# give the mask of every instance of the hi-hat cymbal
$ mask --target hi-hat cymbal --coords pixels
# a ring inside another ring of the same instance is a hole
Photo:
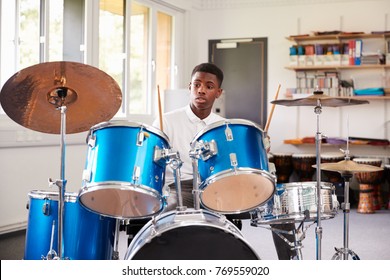
[[[61,112],[57,109],[66,105],[66,133],[76,133],[89,130],[94,125],[101,122],[110,120],[116,113],[121,105],[122,99],[121,91],[116,81],[110,76],[97,68],[85,64],[74,62],[59,61],[37,64],[22,70],[13,75],[4,85],[0,93],[0,102],[4,111],[12,120],[25,127],[40,132],[60,134],[61,126]]]
[[[323,92],[315,92],[314,94],[309,96],[305,98],[293,99],[284,99],[271,101],[271,103],[279,105],[292,106],[315,106],[319,105],[319,102],[321,106],[328,107],[339,107],[344,106],[364,104],[368,104],[370,102],[365,100],[337,97],[331,97],[327,95],[323,94]]]
[[[361,164],[359,164],[351,160],[345,160],[335,163],[324,163],[320,164],[320,168],[321,170],[338,172],[340,173],[344,173],[369,172],[374,172],[383,170],[383,168],[371,165]],[[315,169],[318,165],[312,165]]]

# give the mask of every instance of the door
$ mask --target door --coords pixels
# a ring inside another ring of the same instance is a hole
[[[209,61],[220,67],[224,73],[224,80],[222,86],[224,90],[224,97],[218,100],[213,110],[227,118],[235,118],[246,119],[254,122],[264,128],[266,122],[267,112],[267,38],[249,39],[209,40]]]

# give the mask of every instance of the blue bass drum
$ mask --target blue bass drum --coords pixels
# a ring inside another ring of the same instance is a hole
[[[168,137],[161,131],[156,128],[142,124],[123,121],[114,121],[101,123],[91,128],[90,132],[87,138],[88,146],[88,153],[83,178],[83,186],[79,194],[81,204],[94,212],[111,217],[122,218],[135,218],[148,217],[156,214],[163,210],[166,204],[166,199],[162,194],[165,178],[166,160],[160,157],[160,151],[170,148]]]
[[[264,137],[262,129],[254,123],[246,120],[238,119],[231,119],[213,123],[198,133],[191,143],[191,155],[200,154],[195,161],[194,168],[194,175],[197,171],[200,180],[199,187],[200,193],[199,197],[201,203],[205,208],[216,212],[229,214],[247,212],[267,202],[273,195],[275,191],[275,176],[269,172],[268,159],[264,143]],[[210,147],[210,149],[204,149],[204,147]],[[207,150],[206,154],[201,150]]]
[[[78,203],[76,193],[66,193],[64,197],[63,240],[64,247],[63,252],[64,258],[78,260],[109,260],[113,257],[116,228],[116,220],[111,218],[101,216],[87,210]],[[59,196],[58,192],[39,191],[35,190],[29,193],[28,213],[28,224],[26,232],[24,259],[29,260],[34,260],[47,259],[58,253],[58,212]]]

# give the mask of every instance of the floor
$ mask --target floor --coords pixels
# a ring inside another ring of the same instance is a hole
[[[356,208],[351,209],[349,217],[349,247],[361,260],[390,260],[390,244],[387,240],[390,235],[390,210],[387,209],[379,210],[372,214],[363,214],[357,213]],[[334,257],[336,252],[335,248],[339,248],[343,246],[343,238],[344,216],[341,210],[333,218],[321,221],[322,235],[320,236],[316,234],[316,223],[305,223],[304,237],[301,242],[303,246],[301,253],[303,260],[316,260],[319,253],[319,259],[330,260]],[[253,226],[250,224],[250,220],[243,220],[243,226],[241,232],[243,238],[262,260],[277,260],[277,256],[274,245],[269,225]],[[0,236],[0,260],[19,260],[23,259],[24,253],[25,231],[21,231]],[[123,260],[128,250],[128,235],[123,231],[119,231],[118,250],[120,260]]]

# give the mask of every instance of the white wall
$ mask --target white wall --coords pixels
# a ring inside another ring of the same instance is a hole
[[[367,33],[380,30],[390,30],[390,2],[385,0],[379,1],[292,1],[309,3],[320,2],[315,5],[311,4],[274,6],[257,5],[241,8],[233,4],[238,2],[231,1],[225,5],[223,9],[195,10],[191,11],[190,46],[187,66],[208,60],[208,40],[217,39],[268,37],[268,100],[273,101],[279,83],[281,85],[281,92],[278,99],[282,99],[286,88],[295,87],[295,72],[285,69],[289,62],[289,48],[292,44],[286,37],[299,34],[309,34],[313,31],[327,31],[340,30],[348,32],[362,31]],[[331,137],[347,137],[347,120],[349,115],[349,135],[352,136],[389,139],[390,123],[390,101],[371,101],[371,104],[339,108],[324,107],[320,119],[320,132]],[[283,144],[283,140],[299,137],[314,136],[316,132],[316,116],[311,107],[289,107],[277,105],[275,109],[269,131],[273,151],[282,152],[295,152],[299,150],[313,150],[313,147],[297,147]],[[351,153],[371,155],[390,155],[389,149],[378,148],[372,147],[351,147]],[[332,149],[338,149],[324,147],[323,150]],[[269,103],[269,112],[273,105]]]
[[[295,86],[295,73],[284,68],[288,63],[288,51],[290,44],[285,38],[291,35],[309,33],[313,31],[325,31],[336,30],[369,32],[379,30],[390,30],[390,18],[386,20],[390,13],[390,4],[389,0],[373,1],[361,1],[336,3],[329,1],[319,1],[327,4],[287,6],[256,6],[241,8],[228,5],[231,1],[220,10],[195,8],[186,1],[171,1],[189,10],[185,15],[185,37],[184,74],[179,88],[187,86],[190,73],[194,65],[208,60],[208,40],[213,39],[256,37],[268,37],[268,99],[273,101],[279,82],[281,86],[281,97],[284,89]],[[19,127],[16,131],[1,131],[0,140],[4,143],[14,143],[17,137],[21,137],[21,141],[17,142],[20,147],[0,147],[0,233],[26,226],[27,216],[26,204],[28,200],[28,192],[35,189],[49,190],[47,178],[60,179],[60,139],[58,135],[50,136],[51,147],[22,147],[31,144],[39,137],[49,137]],[[368,105],[363,105],[340,108],[324,108],[321,117],[321,132],[329,136],[346,136],[346,122],[348,114],[350,135],[356,136],[388,139],[389,135],[384,134],[386,125],[389,126],[390,114],[390,101],[375,101]],[[294,152],[302,150],[312,151],[315,147],[299,147],[283,144],[284,139],[314,135],[316,130],[316,117],[311,108],[276,106],[269,132],[271,137],[272,151],[287,151]],[[87,146],[84,141],[87,133],[69,137],[70,143],[66,149],[66,167],[67,191],[76,192],[80,189],[82,173],[86,159]],[[381,155],[390,157],[389,149],[370,147],[352,147],[350,152],[371,155]],[[337,149],[324,146],[322,150]]]

